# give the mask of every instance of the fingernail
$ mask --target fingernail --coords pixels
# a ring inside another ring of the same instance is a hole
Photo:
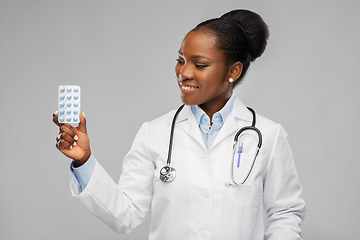
[[[72,146],[70,146],[70,151],[72,148]]]
[[[53,114],[53,115],[57,115],[59,112],[56,110]]]
[[[78,136],[76,134],[74,137],[75,142],[76,141],[78,140]]]
[[[73,144],[74,147],[78,145],[77,144],[75,141]]]
[[[82,112],[83,117],[85,118],[85,114],[86,113]]]

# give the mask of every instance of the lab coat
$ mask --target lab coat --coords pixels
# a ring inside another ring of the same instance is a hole
[[[248,240],[279,239],[290,240],[301,239],[301,225],[306,211],[302,195],[302,188],[300,184],[285,130],[279,125],[257,114],[256,125],[262,133],[263,140],[262,147],[249,177],[243,186],[229,186],[232,154],[233,139],[236,132],[242,127],[251,125],[252,115],[237,97],[232,112],[228,117],[209,151],[207,151],[197,123],[190,106],[185,106],[178,116],[175,126],[171,166],[176,169],[177,175],[173,181],[165,183],[159,180],[159,170],[166,164],[171,124],[175,110],[150,122],[144,123],[134,139],[131,149],[126,156],[123,163],[123,172],[117,185],[98,162],[89,183],[83,191],[79,192],[79,185],[74,177],[71,181],[72,194],[84,204],[86,208],[117,232],[128,233],[142,223],[151,209],[152,215],[149,237],[150,240],[178,239],[182,240],[203,239],[224,240],[241,239]],[[234,179],[239,182],[245,177],[252,163],[257,143],[257,134],[253,131],[247,131],[239,137],[243,145],[243,152],[240,159],[240,168],[234,167]],[[234,163],[238,160],[237,154]]]

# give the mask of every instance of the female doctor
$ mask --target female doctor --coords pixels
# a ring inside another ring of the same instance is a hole
[[[233,93],[233,89],[243,78],[251,62],[264,52],[269,34],[267,26],[258,14],[245,10],[234,10],[218,18],[209,20],[199,24],[185,36],[179,50],[175,71],[182,101],[185,105],[176,115],[174,110],[150,122],[144,123],[138,132],[128,153],[123,161],[123,171],[117,185],[91,153],[84,114],[80,114],[80,125],[75,127],[57,122],[58,112],[54,113],[53,120],[60,128],[56,146],[64,154],[73,160],[71,166],[74,176],[71,181],[71,193],[82,202],[86,208],[117,232],[128,233],[143,221],[151,209],[152,215],[149,239],[245,239],[249,240],[276,239],[296,240],[301,238],[301,226],[305,213],[305,204],[302,198],[302,188],[300,184],[285,130],[279,125],[249,110]],[[169,149],[170,134],[172,145]],[[238,134],[236,143],[233,137]]]

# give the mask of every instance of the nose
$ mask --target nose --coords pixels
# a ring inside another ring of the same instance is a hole
[[[194,76],[191,66],[188,65],[190,64],[185,63],[180,69],[179,75],[178,76],[181,81],[185,80],[189,80],[194,78]]]

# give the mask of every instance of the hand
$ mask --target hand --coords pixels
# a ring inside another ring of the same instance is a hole
[[[91,154],[89,138],[87,134],[86,124],[86,120],[82,111],[79,116],[80,122],[77,127],[70,126],[72,125],[65,123],[58,123],[58,112],[53,113],[53,122],[59,127],[60,131],[58,136],[56,139],[56,146],[59,150],[61,152],[66,156],[73,159],[73,163],[74,167],[78,167],[84,164],[89,158]]]

